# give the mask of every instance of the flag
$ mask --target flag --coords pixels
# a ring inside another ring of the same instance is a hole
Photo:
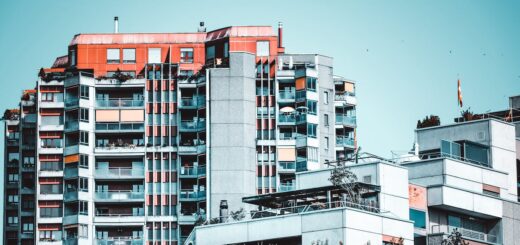
[[[461,108],[463,105],[463,98],[461,88],[460,78],[458,81],[458,103]]]

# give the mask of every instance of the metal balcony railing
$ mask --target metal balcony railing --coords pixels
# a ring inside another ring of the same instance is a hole
[[[143,107],[144,105],[144,100],[124,99],[111,99],[107,100],[96,100],[96,106],[99,107]]]
[[[488,243],[497,243],[499,238],[495,235],[473,230],[460,227],[451,226],[443,225],[434,225],[431,229],[431,233],[434,234],[442,233],[446,234],[450,234],[453,230],[457,229],[458,233],[459,231],[463,237],[463,238],[467,238]]]

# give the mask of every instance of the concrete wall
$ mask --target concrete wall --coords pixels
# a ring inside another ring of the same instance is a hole
[[[334,94],[333,64],[333,59],[329,57],[318,55],[315,56],[315,61],[317,65],[318,77],[318,86],[319,100],[318,104],[319,110],[318,114],[320,122],[319,126],[320,154],[320,164],[322,168],[325,161],[334,161],[336,156],[335,151],[335,145],[336,141],[335,132],[335,117]],[[327,127],[324,122],[324,115],[328,115],[329,124]],[[329,138],[329,144],[328,149],[326,146],[325,136]],[[324,93],[328,92],[328,100],[327,102]]]
[[[208,179],[208,201],[210,217],[219,217],[219,205],[221,200],[228,200],[229,211],[235,211],[244,205],[241,200],[242,197],[256,195],[256,188],[255,184],[256,178],[256,144],[255,140],[256,134],[255,77],[255,57],[252,53],[232,52],[230,56],[230,68],[218,69],[211,69],[208,87],[209,108],[208,129],[209,143],[208,162],[209,166]]]
[[[520,203],[514,202],[504,201],[503,204],[504,210],[502,220],[502,225],[503,245],[520,245]]]

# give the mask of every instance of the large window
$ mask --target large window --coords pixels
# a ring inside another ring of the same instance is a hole
[[[414,220],[414,227],[421,228],[423,228],[423,230],[426,226],[426,213],[423,211],[416,210],[414,209],[410,209],[410,218],[413,222]]]
[[[193,48],[181,48],[180,51],[180,62],[183,63],[193,63],[194,56],[193,53]]]
[[[153,63],[158,64],[156,63],[161,63],[161,49],[159,48],[149,48],[148,51],[148,63]]]
[[[39,207],[40,213],[40,217],[62,217],[62,208],[60,207],[41,207],[40,209]]]
[[[316,101],[308,100],[307,101],[308,114],[316,115],[317,113],[317,103]]]
[[[120,50],[118,49],[107,49],[107,63],[110,64],[115,64],[120,63]]]
[[[256,46],[257,50],[256,54],[258,55],[256,56],[269,56],[269,41],[257,41]]]
[[[135,49],[123,49],[123,63],[134,63],[136,62]]]
[[[79,120],[81,121],[88,122],[89,120],[89,109],[87,108],[80,108],[79,113],[80,111],[80,116]]]
[[[88,145],[89,141],[89,139],[88,132],[86,131],[80,131],[80,144]]]
[[[80,98],[88,99],[89,97],[89,87],[85,85],[80,85]]]
[[[43,184],[41,185],[40,186],[40,194],[62,194],[63,192],[63,188],[61,184]]]
[[[213,60],[215,57],[215,46],[210,46],[206,48],[206,61]]]
[[[62,239],[62,231],[60,230],[40,230],[39,233],[39,240],[42,241],[61,241]]]
[[[306,80],[306,89],[309,91],[316,91],[316,89],[317,79],[313,77],[307,77]]]
[[[488,161],[488,149],[487,147],[472,143],[473,142],[466,142],[468,141],[464,142],[464,154],[466,159],[473,162],[487,166],[489,162]]]
[[[308,137],[315,138],[317,137],[317,126],[318,125],[314,124],[309,123],[307,127],[308,133],[307,131]]]

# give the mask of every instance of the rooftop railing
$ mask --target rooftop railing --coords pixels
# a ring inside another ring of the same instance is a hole
[[[463,238],[467,238],[470,239],[484,242],[489,243],[497,243],[499,238],[495,235],[478,231],[473,230],[460,227],[444,225],[434,225],[431,229],[431,233],[435,234],[436,233],[442,233],[449,234],[455,229],[459,232],[460,232]]]

